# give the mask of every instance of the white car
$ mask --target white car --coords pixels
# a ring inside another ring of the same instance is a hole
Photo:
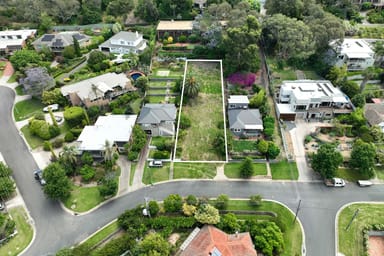
[[[59,109],[59,105],[57,104],[53,104],[49,105],[43,108],[44,113],[45,112],[49,112],[49,108],[53,111],[57,111]]]
[[[368,187],[374,184],[370,181],[368,180],[358,180],[357,183],[360,187]]]

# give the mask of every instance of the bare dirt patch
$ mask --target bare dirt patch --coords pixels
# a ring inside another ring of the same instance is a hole
[[[369,256],[383,256],[384,254],[384,237],[382,236],[369,236],[369,240],[368,242],[369,246],[368,253]]]
[[[173,233],[173,235],[172,233],[168,239],[168,242],[172,245],[176,245],[176,244],[180,237],[180,234],[176,233]]]

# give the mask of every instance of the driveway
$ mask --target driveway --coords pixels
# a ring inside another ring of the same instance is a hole
[[[308,165],[307,160],[305,154],[304,142],[305,136],[309,135],[310,133],[315,132],[316,128],[320,126],[324,126],[324,124],[319,122],[306,122],[305,120],[299,119],[294,123],[286,122],[289,133],[291,137],[292,144],[294,151],[294,155],[296,162],[299,174],[299,181],[312,181],[320,179],[319,175],[314,172]]]

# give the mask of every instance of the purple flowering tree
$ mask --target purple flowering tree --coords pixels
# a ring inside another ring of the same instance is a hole
[[[229,76],[227,79],[227,81],[231,84],[235,85],[239,85],[243,87],[248,87],[253,85],[256,80],[256,74],[248,72],[246,73],[242,73],[238,72],[230,75]]]

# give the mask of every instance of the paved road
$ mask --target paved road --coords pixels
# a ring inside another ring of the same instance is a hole
[[[343,189],[328,188],[319,183],[277,182],[225,181],[183,181],[166,183],[148,187],[129,193],[102,206],[97,210],[85,216],[74,216],[63,211],[57,203],[45,198],[40,186],[36,183],[32,176],[32,170],[37,167],[35,161],[15,127],[10,113],[14,97],[13,91],[0,85],[0,150],[9,165],[14,171],[14,177],[34,221],[36,229],[36,236],[32,245],[24,255],[44,255],[53,254],[59,249],[66,246],[70,246],[81,241],[96,230],[115,218],[125,210],[144,202],[144,197],[161,200],[171,193],[178,193],[182,195],[194,194],[198,196],[214,197],[222,193],[228,194],[230,197],[247,198],[252,194],[261,194],[264,198],[277,200],[283,202],[294,211],[301,198],[302,202],[299,217],[302,221],[306,234],[307,255],[313,256],[334,255],[334,219],[337,211],[343,204],[353,201],[379,201],[384,199],[384,186],[375,186],[368,188],[360,188],[353,184],[349,184]]]

